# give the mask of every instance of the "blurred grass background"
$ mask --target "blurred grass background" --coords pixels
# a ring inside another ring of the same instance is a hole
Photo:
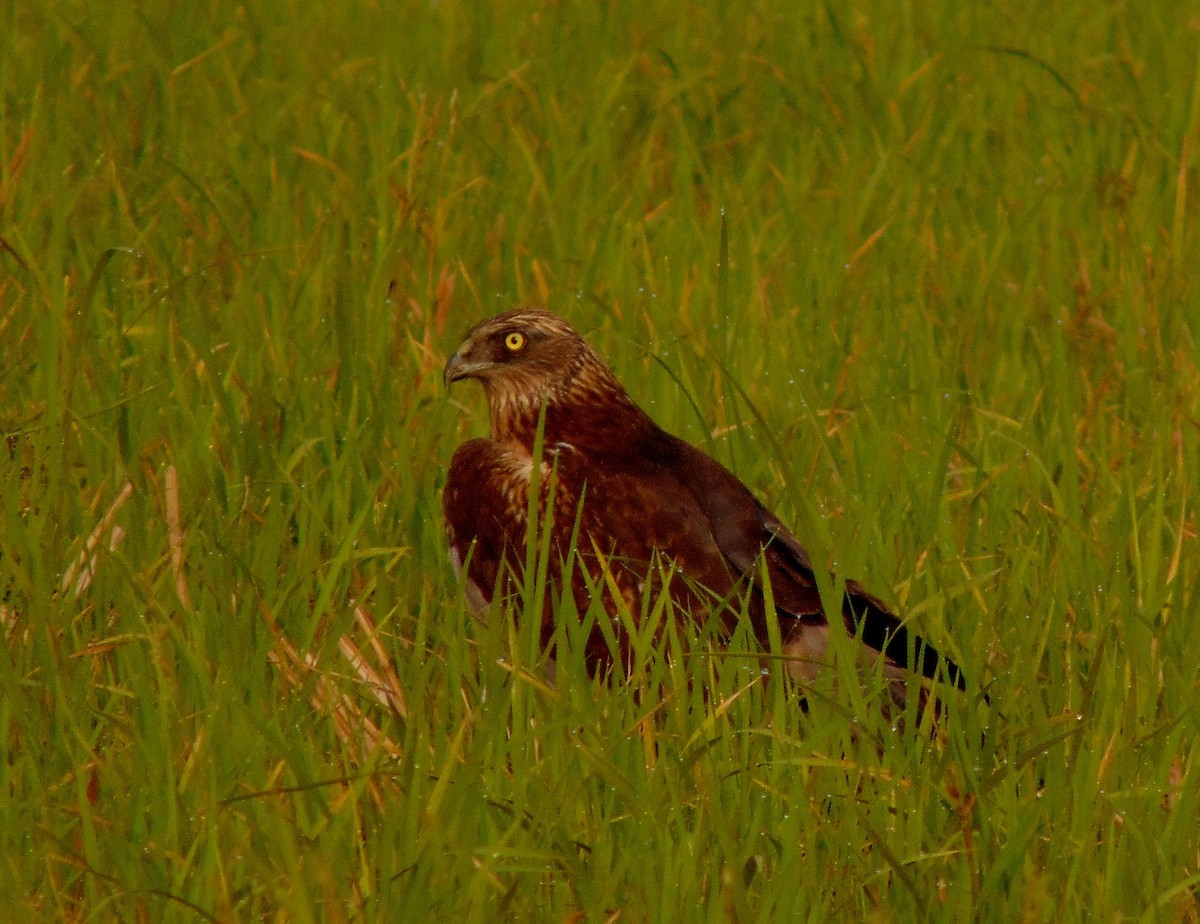
[[[0,892],[11,920],[1199,920],[1197,582],[1200,16],[1180,3],[735,5],[493,3],[100,5],[19,2],[0,5],[0,490]],[[548,306],[577,324],[657,420],[729,464],[828,563],[890,599],[991,694],[993,711],[952,700],[945,742],[884,729],[845,692],[807,718],[744,672],[722,671],[706,699],[659,661],[643,685],[598,687],[569,665],[550,689],[521,660],[530,640],[499,615],[483,624],[466,615],[443,546],[439,491],[453,446],[487,426],[479,390],[442,390],[440,365],[473,321],[524,302]],[[373,699],[338,639],[369,645],[355,608],[372,615],[404,700],[386,709]]]

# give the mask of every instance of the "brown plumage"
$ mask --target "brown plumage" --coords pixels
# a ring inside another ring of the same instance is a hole
[[[476,609],[486,606],[496,589],[516,588],[526,559],[529,494],[539,422],[544,408],[539,471],[539,516],[551,515],[550,582],[541,632],[544,644],[553,638],[554,601],[573,536],[578,553],[569,586],[579,615],[585,614],[597,594],[608,615],[624,605],[638,615],[644,596],[667,586],[678,618],[695,620],[723,641],[731,635],[739,613],[746,613],[761,645],[768,647],[768,626],[759,576],[765,563],[792,676],[810,680],[825,657],[828,626],[808,553],[786,527],[726,468],[696,448],[662,430],[632,400],[603,361],[563,319],[543,310],[517,309],[482,322],[470,332],[444,369],[445,384],[469,377],[482,382],[490,413],[490,437],[469,440],[454,452],[443,496],[452,558],[458,571],[467,562],[467,594]],[[906,628],[885,604],[851,580],[846,582],[842,615],[846,625],[884,665],[895,699],[903,701],[905,669],[933,679],[941,670],[951,683],[966,688],[960,668]],[[615,653],[598,626],[588,638],[585,655],[594,671],[609,668]],[[629,658],[628,640],[615,620],[619,658]]]

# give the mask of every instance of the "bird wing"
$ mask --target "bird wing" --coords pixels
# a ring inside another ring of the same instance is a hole
[[[671,444],[669,452],[676,457],[680,481],[688,485],[711,525],[715,544],[737,572],[756,579],[760,556],[764,559],[776,607],[781,616],[789,617],[811,627],[825,623],[825,615],[810,554],[774,514],[767,510],[735,476],[709,456],[684,441],[664,434]],[[896,665],[933,679],[944,666],[947,679],[961,688],[966,688],[962,673],[954,662],[940,654],[932,645],[908,630],[902,621],[878,598],[853,581],[846,581],[842,615],[849,633],[860,634],[863,642]]]
[[[468,600],[476,610],[484,608],[492,596],[504,569],[508,548],[523,549],[528,499],[528,480],[520,477],[521,461],[489,439],[472,439],[459,446],[451,461],[443,494],[443,507],[452,561],[457,574],[462,578],[464,565],[468,568],[465,577]]]
[[[811,558],[796,538],[728,469],[691,445],[662,431],[630,451],[596,454],[561,445],[543,471],[544,486],[552,468],[555,491],[553,539],[561,559],[574,536],[578,512],[578,553],[596,583],[600,558],[630,607],[641,597],[656,554],[672,564],[688,580],[671,583],[671,596],[696,614],[716,600],[729,600],[740,588],[757,587],[760,558],[766,567],[777,612],[792,624],[782,626],[785,636],[803,640],[805,633],[822,632],[822,642],[800,649],[820,651],[827,622]],[[489,439],[475,439],[460,445],[451,462],[443,499],[452,557],[458,571],[467,560],[467,592],[477,609],[489,602],[507,563],[518,568],[524,561],[531,460]],[[883,602],[852,581],[846,581],[843,612],[846,629],[897,666],[934,678],[943,666],[950,681],[964,687],[961,670],[905,626]],[[756,634],[766,643],[760,592],[750,608]],[[588,603],[583,581],[572,579],[581,613]],[[723,633],[731,632],[731,615],[722,607]]]

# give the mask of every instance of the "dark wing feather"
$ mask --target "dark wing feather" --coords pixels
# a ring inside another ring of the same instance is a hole
[[[670,452],[677,457],[681,480],[689,485],[713,527],[715,541],[722,553],[739,573],[753,575],[760,555],[765,556],[773,597],[781,615],[804,621],[825,618],[810,555],[788,529],[756,499],[736,477],[709,456],[679,439],[663,434],[672,444]],[[906,627],[881,600],[865,591],[857,582],[846,581],[843,614],[848,632],[860,633],[864,643],[898,665],[934,679],[942,668],[949,681],[965,690],[965,680],[959,667]]]

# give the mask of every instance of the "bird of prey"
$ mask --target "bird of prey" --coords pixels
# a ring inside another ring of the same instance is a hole
[[[772,629],[765,608],[772,600],[789,673],[802,683],[812,680],[826,658],[829,626],[808,552],[788,529],[729,470],[702,451],[661,429],[631,398],[602,359],[566,321],[549,311],[521,308],[487,319],[473,328],[444,367],[445,384],[471,378],[482,383],[489,407],[490,436],[466,441],[452,455],[443,499],[451,556],[473,608],[483,609],[495,595],[521,588],[531,510],[549,521],[548,577],[541,631],[544,647],[553,640],[555,613],[568,592],[580,619],[598,604],[609,623],[593,622],[584,655],[593,672],[611,669],[614,659],[631,657],[630,640],[617,613],[636,619],[648,595],[668,593],[676,619],[694,621],[721,641],[729,639],[739,618],[748,618],[760,644],[767,650]],[[850,635],[861,642],[867,664],[881,660],[891,697],[904,702],[906,679],[916,674],[966,688],[961,669],[908,629],[886,605],[854,581],[846,581],[841,616]],[[538,484],[536,503],[530,504],[530,485]]]

